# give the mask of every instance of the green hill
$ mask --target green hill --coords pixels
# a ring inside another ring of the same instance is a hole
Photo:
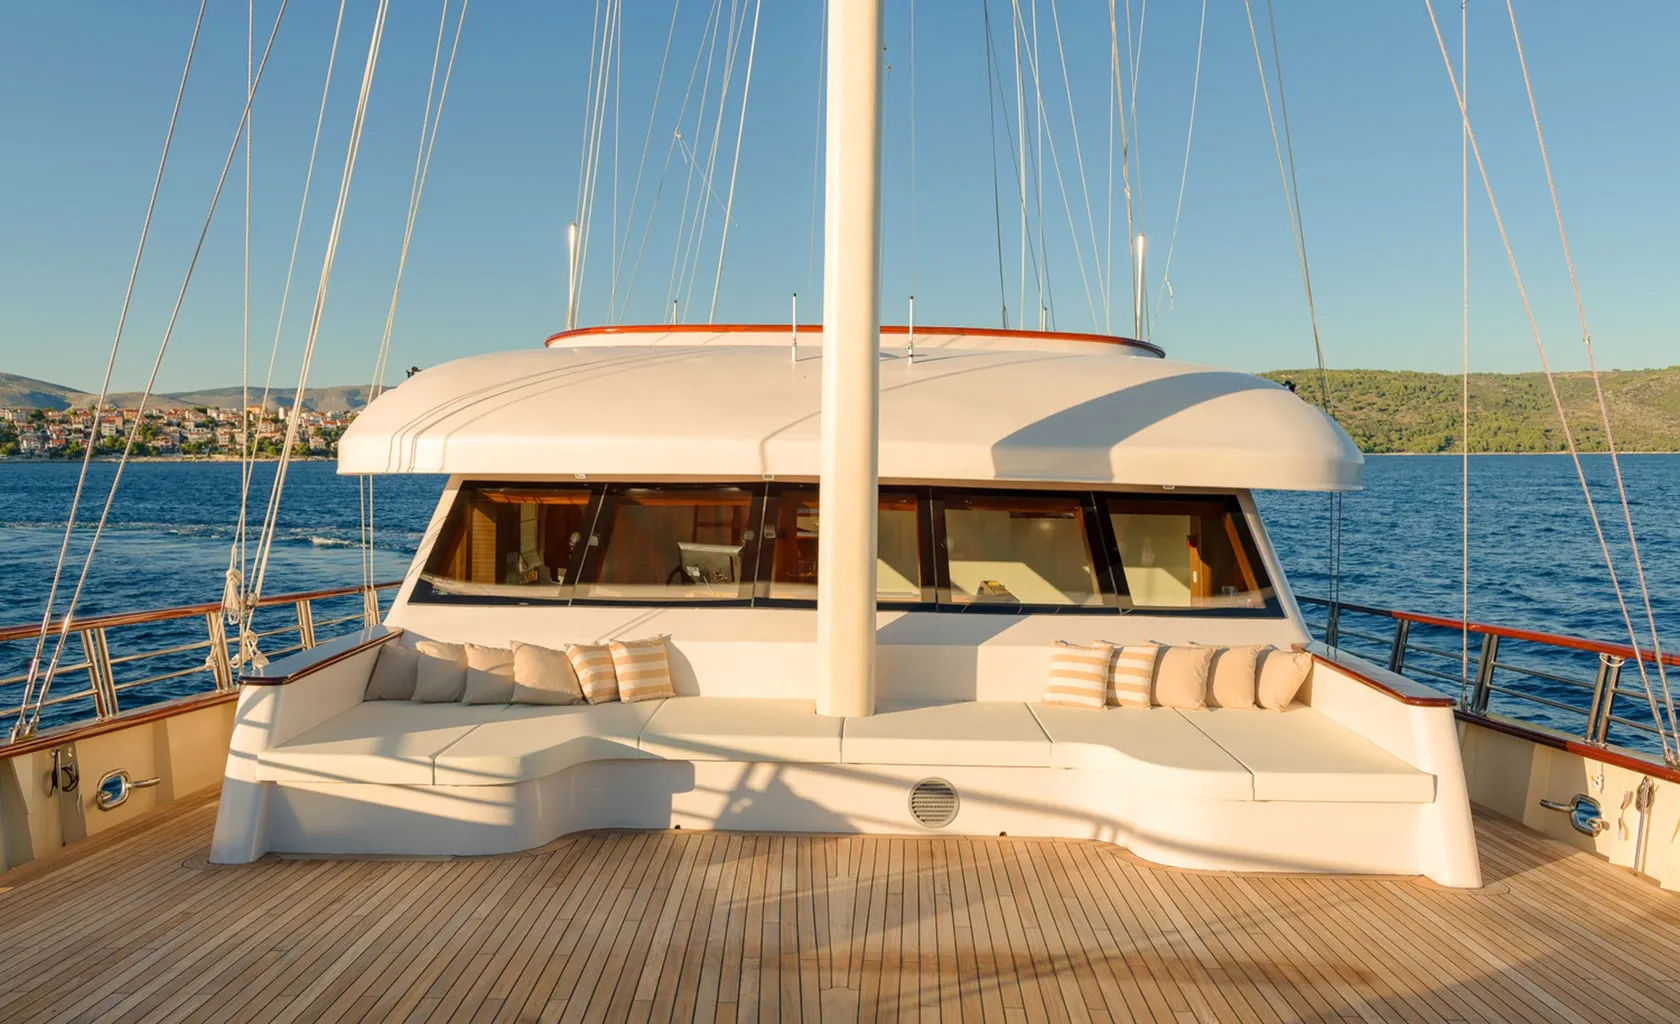
[[[1461,376],[1402,371],[1333,370],[1328,373],[1333,413],[1359,447],[1367,453],[1430,453],[1460,450]],[[1555,452],[1568,450],[1551,395],[1542,373],[1509,374],[1481,373],[1469,376],[1469,447],[1472,452]],[[1680,366],[1659,369],[1604,371],[1600,376],[1618,451],[1680,451]],[[1556,374],[1557,387],[1578,445],[1585,451],[1605,451],[1604,433],[1591,375],[1586,373]],[[1316,370],[1294,369],[1264,373],[1269,380],[1294,380],[1303,399],[1319,403],[1319,377]]]

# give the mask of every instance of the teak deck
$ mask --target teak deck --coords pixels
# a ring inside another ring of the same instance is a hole
[[[213,867],[205,860],[216,807],[206,795],[91,841],[59,857],[0,876],[0,1021],[804,1020],[1480,1021],[1484,1020],[1673,1021],[1680,1017],[1680,901],[1644,882],[1507,821],[1481,815],[1477,827],[1488,888],[1468,893],[1400,879],[1207,875],[1152,867],[1100,843],[1015,839],[828,837],[690,832],[581,834],[519,856],[450,860],[290,860],[271,857],[251,866]]]

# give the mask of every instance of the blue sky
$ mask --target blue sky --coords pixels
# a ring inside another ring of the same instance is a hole
[[[0,19],[0,368],[91,390],[104,365],[196,7],[195,3],[5,4]],[[1459,363],[1459,130],[1450,87],[1422,4],[1281,0],[1278,29],[1320,325],[1331,365],[1456,371]],[[575,214],[593,3],[477,2],[469,10],[399,306],[391,365],[431,365],[463,354],[533,345],[562,325],[565,291],[564,229]],[[1517,5],[1601,366],[1636,367],[1680,363],[1676,167],[1680,162],[1680,70],[1668,51],[1680,28],[1676,4]],[[1310,331],[1246,22],[1238,0],[1211,0],[1195,133],[1167,308],[1156,309],[1152,337],[1179,357],[1253,370],[1310,363]],[[984,34],[980,4],[922,0],[916,5],[915,204],[911,204],[909,2],[889,0],[884,317],[900,321],[914,281],[920,323],[998,324],[1000,303]],[[762,11],[717,320],[784,320],[792,291],[813,320],[821,300],[808,276],[820,2],[772,1]],[[391,289],[439,13],[437,4],[392,4],[312,380],[330,385],[368,380]],[[631,2],[624,21],[617,172],[606,133],[582,309],[583,323],[606,320],[613,238],[639,240],[655,189],[661,196],[626,319],[663,320],[688,167],[680,152],[661,174],[682,93],[714,4],[682,0],[634,225],[624,223],[672,11],[670,2]],[[244,98],[246,5],[211,0],[114,385],[136,388],[148,372]],[[1556,367],[1585,363],[1502,2],[1471,0],[1471,112]],[[337,5],[293,0],[254,109],[252,360],[266,365]],[[1046,124],[1062,167],[1093,293],[1097,291],[1086,209],[1101,241],[1114,223],[1112,327],[1130,327],[1123,209],[1108,210],[1108,24],[1103,5],[1062,0],[1058,14],[1091,205],[1082,198],[1049,0],[1037,3]],[[1200,4],[1154,2],[1144,18],[1137,104],[1141,223],[1151,239],[1150,298],[1157,292],[1182,166]],[[162,390],[236,383],[240,376],[242,163],[236,163],[162,371]],[[295,376],[372,20],[374,0],[350,0],[279,366],[281,380]],[[1539,365],[1479,183],[1472,182],[1472,361],[1475,369],[1525,371]],[[990,14],[1003,85],[997,154],[1007,301],[1019,324],[1019,198],[1004,134],[1015,131],[1010,4],[992,0]],[[1045,166],[1044,237],[1057,327],[1088,331],[1094,324],[1053,168]],[[716,263],[722,207],[711,206],[687,319],[705,319]],[[714,189],[725,194],[746,57],[740,57],[725,110]],[[704,119],[687,109],[683,138],[709,150],[722,46]],[[1437,4],[1456,53],[1457,5]],[[277,0],[259,0],[259,48]],[[1029,279],[1026,320],[1036,322],[1036,287]]]

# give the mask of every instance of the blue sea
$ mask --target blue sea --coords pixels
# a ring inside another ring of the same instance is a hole
[[[1470,459],[1470,619],[1484,622],[1626,643],[1627,635],[1573,466],[1567,456],[1484,456]],[[78,607],[80,615],[219,601],[240,502],[240,467],[234,463],[147,462],[127,466]],[[1367,459],[1364,491],[1346,496],[1342,504],[1341,600],[1456,618],[1461,608],[1461,463],[1453,456],[1376,456]],[[361,578],[357,480],[337,476],[332,463],[310,462],[290,467],[265,594],[356,585]],[[0,625],[40,621],[79,467],[70,463],[0,461]],[[1632,455],[1621,461],[1660,636],[1680,651],[1680,455]],[[1257,497],[1274,545],[1298,594],[1328,596],[1330,588],[1330,503],[1327,496],[1268,492]],[[401,577],[433,510],[444,478],[406,475],[375,480],[375,570],[381,580]],[[1642,643],[1649,640],[1609,458],[1588,456],[1585,469]],[[116,467],[98,462],[90,470],[58,607],[74,584]],[[1456,694],[1459,676],[1457,631],[1416,631],[1413,642],[1453,655],[1415,652],[1407,670]],[[180,624],[112,630],[112,655],[120,656],[133,645],[177,643],[204,636],[201,617]],[[1500,658],[1590,682],[1595,658],[1520,650],[1513,643]],[[1392,623],[1344,615],[1344,644],[1385,661]],[[1498,682],[1574,705],[1582,695],[1562,684],[1509,673]],[[185,652],[172,658],[118,667],[118,682],[196,664],[204,652]],[[256,465],[249,513],[253,539],[258,532],[274,466]],[[124,691],[125,704],[202,687],[185,678]],[[33,644],[0,642],[0,678],[24,670]],[[345,617],[360,608],[354,596],[320,604],[318,618]],[[50,707],[45,722],[61,721],[91,713],[85,700]],[[258,628],[277,629],[290,621],[290,608],[266,610]],[[1626,697],[1619,707],[1630,721],[1650,720],[1641,700]],[[1555,710],[1544,712],[1556,725],[1579,728],[1580,719]],[[1627,744],[1646,745],[1638,730],[1619,727],[1614,736]],[[17,702],[16,686],[0,687],[0,712]],[[1639,691],[1639,677],[1629,665],[1622,678],[1623,690]],[[70,691],[85,686],[85,672],[54,683]],[[1508,698],[1496,696],[1495,707],[1515,708]],[[72,640],[65,662],[81,654]],[[264,648],[285,646],[279,635]]]

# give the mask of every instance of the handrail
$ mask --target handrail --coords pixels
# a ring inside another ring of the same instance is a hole
[[[73,618],[70,623],[72,630],[103,628],[168,620],[206,614],[221,610],[221,602],[208,602],[200,604]],[[361,592],[361,585],[263,597],[256,603],[256,607],[268,607],[353,594]],[[40,623],[29,623],[0,627],[0,641],[33,638],[43,632]],[[377,582],[373,589],[380,590],[400,585],[401,580]],[[53,620],[47,628],[47,633],[63,629],[64,619]]]
[[[1630,645],[1476,622],[1469,622],[1468,631],[1475,634],[1540,643],[1598,654],[1606,654],[1632,659],[1636,652]],[[1340,610],[1388,617],[1395,620],[1457,630],[1464,629],[1466,625],[1462,620],[1342,602],[1336,602]],[[1315,596],[1295,594],[1298,601],[1328,608],[1332,602]],[[1664,653],[1661,659],[1664,665],[1680,667],[1680,654]],[[1654,651],[1641,647],[1637,653],[1641,660],[1652,662],[1657,660]]]
[[[924,336],[969,336],[1089,342],[1134,348],[1156,357],[1165,357],[1165,349],[1151,342],[1120,336],[1094,333],[962,326],[918,326],[917,331]],[[653,324],[601,325],[577,328],[556,333],[544,339],[544,347],[552,347],[555,343],[593,335],[609,335],[696,333],[703,334],[790,332],[790,324]],[[909,325],[881,324],[878,331],[882,335],[909,335]],[[822,324],[799,324],[800,329],[814,336],[822,333]]]

